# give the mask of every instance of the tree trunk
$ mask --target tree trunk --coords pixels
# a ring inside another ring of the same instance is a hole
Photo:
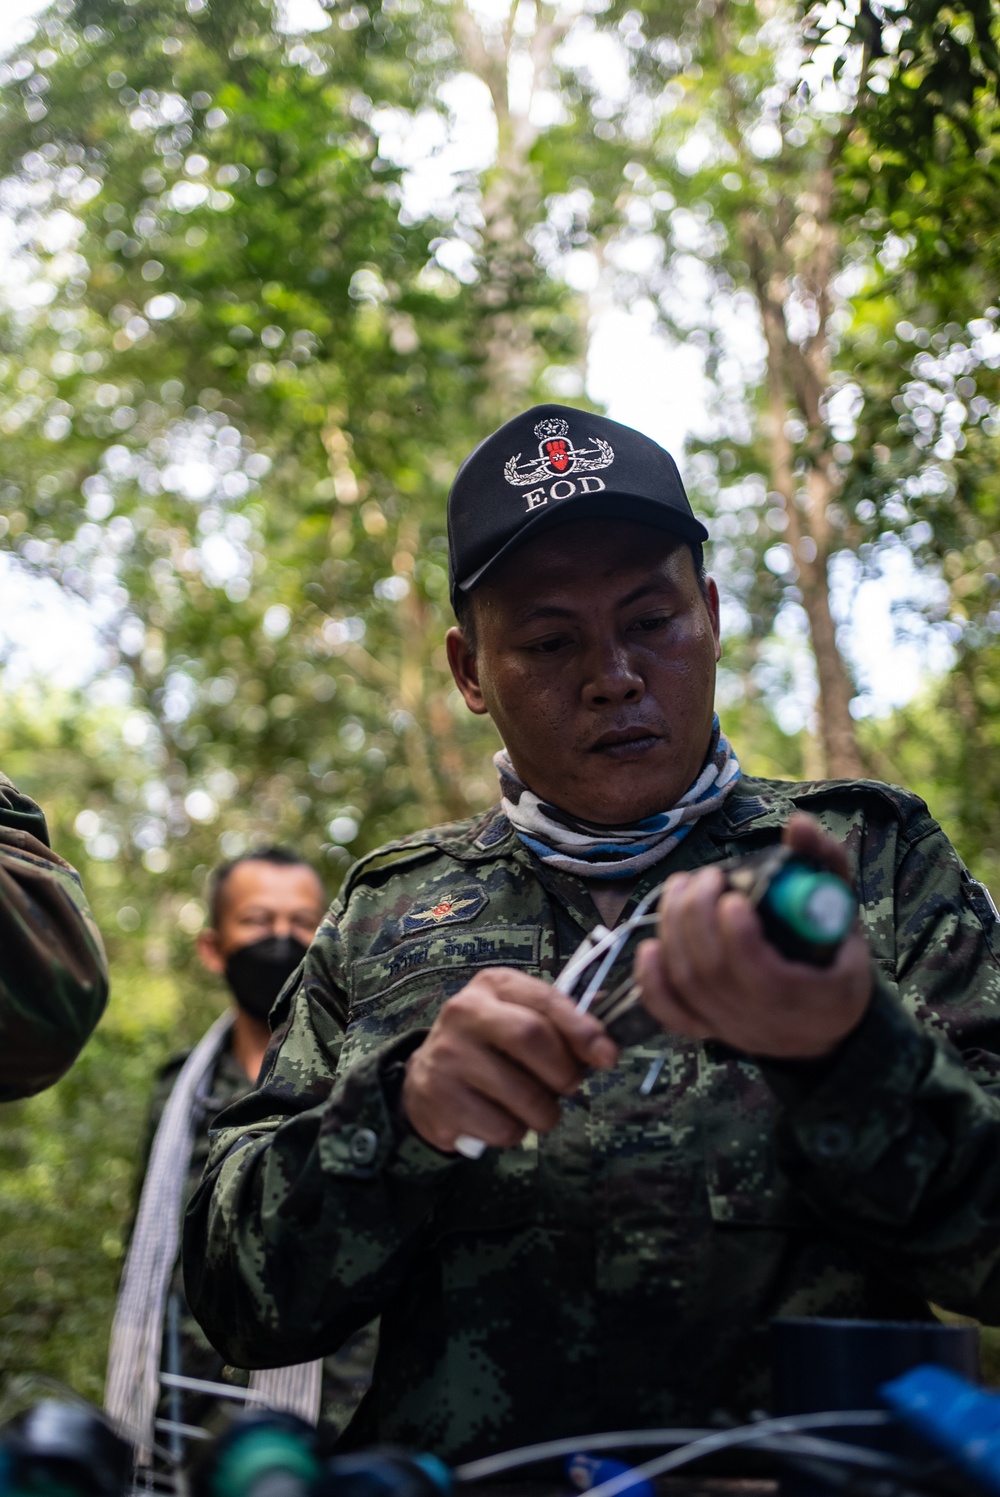
[[[513,417],[528,401],[539,369],[526,293],[540,273],[527,234],[540,218],[542,207],[540,185],[531,154],[540,132],[530,117],[535,93],[552,66],[553,52],[570,24],[569,15],[557,16],[554,6],[537,3],[535,28],[527,45],[533,77],[524,105],[515,110],[510,105],[509,88],[517,0],[512,0],[507,20],[499,34],[487,36],[464,3],[456,13],[456,34],[466,63],[489,87],[498,132],[497,161],[485,178],[482,199],[483,227],[481,232],[480,281],[476,298],[480,311],[478,349],[485,377],[485,390],[479,406],[485,422],[493,426]]]
[[[825,775],[835,778],[855,778],[864,776],[864,767],[857,749],[850,707],[852,686],[836,641],[835,626],[830,607],[826,549],[820,549],[808,525],[808,518],[798,498],[792,458],[794,452],[786,431],[788,412],[774,358],[769,359],[771,481],[775,492],[781,497],[788,521],[788,539],[798,567],[798,579],[817,670],[819,734]]]
[[[825,322],[829,307],[833,255],[817,255],[810,265],[811,288],[821,325],[804,350],[790,338],[784,308],[792,278],[790,268],[784,263],[789,234],[778,241],[755,219],[746,218],[741,225],[751,284],[758,304],[767,348],[767,372],[770,475],[774,491],[780,496],[788,522],[788,540],[794,555],[817,673],[819,733],[826,775],[833,778],[857,778],[865,775],[850,707],[854,687],[838,645],[830,603],[828,570],[832,530],[829,513],[836,491],[829,457],[821,402],[828,383]],[[808,435],[797,454],[788,433],[788,422],[795,414],[804,417]]]
[[[852,684],[837,643],[835,625],[830,606],[828,568],[829,555],[826,505],[830,498],[814,469],[807,476],[806,503],[794,471],[794,450],[786,430],[790,412],[782,376],[785,360],[783,315],[779,323],[775,308],[770,304],[762,310],[768,344],[768,374],[771,481],[775,492],[781,497],[788,523],[788,540],[795,558],[803,607],[806,613],[817,675],[819,732],[826,776],[837,778],[864,777],[864,766],[858,749],[850,707]]]
[[[833,283],[839,261],[839,243],[832,215],[834,183],[833,166],[846,134],[842,123],[841,133],[830,140],[822,167],[806,185],[791,172],[789,189],[779,188],[770,212],[741,214],[736,235],[749,273],[749,287],[757,302],[767,347],[767,417],[771,485],[785,511],[817,673],[819,736],[826,776],[853,779],[865,775],[850,707],[854,687],[838,645],[830,604],[828,567],[833,541],[830,508],[837,494],[837,475],[829,452],[823,404],[830,380],[828,325],[834,302]],[[752,178],[757,163],[749,154],[744,126],[745,102],[725,61],[735,53],[729,0],[716,0],[711,19],[718,57],[723,62],[727,137],[743,173]],[[793,291],[814,310],[815,329],[800,341],[792,339],[785,313]],[[800,417],[806,428],[806,438],[796,448],[787,432],[790,418]]]

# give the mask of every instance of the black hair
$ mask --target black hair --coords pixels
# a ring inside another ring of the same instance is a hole
[[[458,626],[466,642],[474,652],[476,648],[476,633],[474,612],[471,593],[457,587],[453,601],[453,608]]]
[[[222,894],[229,877],[238,866],[251,861],[260,861],[283,867],[304,867],[315,873],[311,863],[291,849],[278,845],[272,845],[250,850],[217,866],[208,876],[208,896],[210,925],[213,930],[218,930],[222,907]]]
[[[472,592],[456,588],[453,603],[457,624],[468,646],[474,653],[477,647],[475,617]],[[698,586],[703,597],[707,597],[707,579],[703,545],[696,541],[685,542],[691,553]]]

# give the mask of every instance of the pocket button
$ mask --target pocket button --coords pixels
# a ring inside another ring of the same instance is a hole
[[[829,1121],[818,1126],[813,1133],[812,1143],[815,1154],[825,1160],[835,1160],[843,1158],[849,1151],[854,1141],[853,1131],[844,1121]]]
[[[379,1140],[378,1135],[373,1129],[363,1127],[356,1130],[352,1136],[349,1145],[349,1152],[352,1159],[357,1165],[367,1165],[372,1163],[378,1150]]]

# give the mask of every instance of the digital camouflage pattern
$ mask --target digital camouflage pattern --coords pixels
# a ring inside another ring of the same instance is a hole
[[[195,1379],[246,1387],[250,1378],[246,1369],[228,1365],[213,1347],[189,1309],[185,1296],[181,1263],[178,1257],[168,1293],[167,1324],[176,1328],[174,1337],[165,1326],[161,1369]],[[369,1383],[377,1342],[377,1327],[365,1326],[349,1337],[346,1344],[324,1359],[320,1419],[339,1433],[352,1417]],[[183,1201],[186,1206],[201,1179],[209,1153],[211,1129],[220,1112],[252,1091],[250,1081],[226,1042],[204,1093],[199,1100]],[[164,1389],[155,1416],[220,1434],[241,1404],[195,1390]],[[171,1059],[159,1074],[155,1088],[145,1158],[147,1162],[155,1133],[179,1072],[188,1056],[185,1052]],[[154,1452],[153,1470],[170,1472],[175,1468]],[[134,1195],[138,1203],[145,1174],[145,1164]],[[197,1448],[184,1450],[185,1463],[197,1454]]]
[[[51,850],[45,818],[39,807],[0,773],[0,1102],[31,1095],[54,1083],[72,1065],[103,1012],[108,996],[107,966],[101,939],[75,870]]]
[[[552,979],[597,917],[583,880],[545,868],[522,847],[499,811],[387,846],[355,867],[273,1017],[276,1031],[259,1090],[225,1115],[188,1222],[184,1256],[190,1302],[212,1339],[235,1360],[258,1365],[317,1356],[379,1311],[383,1330],[373,1386],[343,1443],[393,1440],[455,1459],[565,1434],[743,1416],[768,1403],[766,1325],[774,1314],[929,1319],[928,1300],[991,1321],[1000,1319],[1000,973],[996,914],[918,798],[869,781],[798,785],[744,778],[726,803],[635,885],[628,908],[660,878],[775,842],[793,809],[809,811],[849,849],[876,979],[875,997],[863,1022],[826,1063],[759,1063],[719,1044],[664,1038],[670,1057],[651,1096],[638,1091],[659,1042],[625,1050],[616,1071],[591,1075],[552,1134],[471,1161],[437,1152],[407,1130],[397,1111],[402,1065],[447,997],[485,966],[504,964]]]

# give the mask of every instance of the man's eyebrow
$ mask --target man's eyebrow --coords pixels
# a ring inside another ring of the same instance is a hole
[[[553,604],[541,604],[534,607],[530,607],[515,616],[514,625],[519,626],[548,618],[571,618],[588,611],[584,608],[577,609]],[[645,581],[617,601],[617,607],[626,607],[646,596],[671,594],[677,591],[676,585],[667,578],[658,578]]]
[[[529,607],[515,615],[514,621],[515,625],[521,625],[548,618],[573,618],[579,610],[553,605],[539,605],[533,607]]]
[[[645,581],[619,601],[619,606],[627,606],[647,596],[657,595],[672,594],[677,592],[677,584],[668,578],[660,577]]]

